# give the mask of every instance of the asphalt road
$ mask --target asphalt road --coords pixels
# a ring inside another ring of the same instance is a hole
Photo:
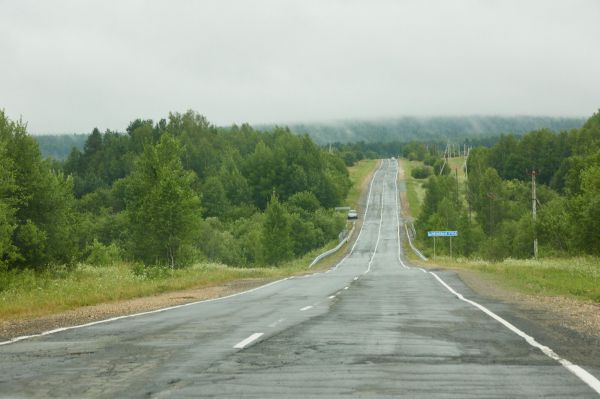
[[[0,346],[0,395],[4,397],[207,397],[290,398],[331,397],[492,398],[539,397],[578,398],[599,397],[592,387],[598,382],[592,375],[549,357],[529,338],[525,339],[479,308],[457,297],[438,278],[465,296],[482,302],[451,272],[429,273],[400,260],[397,163],[387,160],[374,176],[363,226],[352,252],[335,268],[323,273],[287,279],[235,296],[63,331]],[[504,304],[485,303],[494,315],[511,312]],[[580,364],[585,369],[598,377],[600,369]]]

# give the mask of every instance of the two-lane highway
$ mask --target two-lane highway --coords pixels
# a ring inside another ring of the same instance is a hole
[[[0,346],[0,395],[12,397],[50,396],[103,397],[218,397],[287,398],[355,396],[379,398],[384,397],[498,397],[598,397],[594,386],[599,382],[582,368],[552,357],[536,341],[494,318],[494,313],[450,292],[458,284],[452,275],[433,274],[411,266],[402,260],[396,162],[386,160],[375,174],[371,185],[362,228],[350,254],[334,268],[324,273],[286,279],[237,295],[29,338]]]

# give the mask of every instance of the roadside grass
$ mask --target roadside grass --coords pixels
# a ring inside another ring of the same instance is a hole
[[[345,201],[345,204],[353,209],[357,209],[360,197],[365,187],[364,182],[374,169],[379,161],[375,159],[366,159],[357,162],[356,164],[348,168],[350,175],[350,179],[352,182],[352,186],[349,191]]]
[[[494,263],[481,260],[461,259],[451,259],[447,257],[438,257],[435,262],[417,262],[426,267],[441,267],[462,270],[476,271],[489,277],[504,287],[528,294],[546,296],[561,296],[600,303],[600,259],[594,257],[548,258],[538,260],[530,259],[507,259],[501,262]]]
[[[160,294],[173,291],[211,287],[242,279],[259,279],[265,282],[290,276],[311,273],[325,269],[341,260],[348,244],[335,254],[325,259],[310,269],[306,268],[317,255],[337,245],[337,240],[333,240],[325,246],[311,251],[300,258],[291,260],[276,267],[241,268],[212,263],[199,263],[187,268],[175,269],[148,267],[125,262],[102,266],[95,266],[80,264],[71,269],[61,268],[38,272],[32,270],[18,271],[0,270],[0,320],[17,320],[49,315],[81,307]],[[364,181],[377,164],[377,160],[360,161],[356,166],[349,168],[353,188],[347,199],[348,205],[357,207]]]
[[[452,177],[453,176],[457,175],[460,184],[464,184],[466,180],[466,176],[465,175],[463,166],[464,166],[465,157],[460,156],[460,157],[449,158],[448,166],[449,166]]]
[[[412,161],[402,158],[400,161],[401,165],[404,170],[408,203],[409,203],[410,213],[415,220],[420,215],[421,207],[425,194],[425,190],[423,186],[427,179],[416,179],[411,175],[411,171],[416,167],[423,166],[423,162],[419,161]]]

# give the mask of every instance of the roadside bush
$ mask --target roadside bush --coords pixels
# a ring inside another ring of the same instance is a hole
[[[96,266],[106,266],[113,265],[121,260],[121,250],[116,244],[112,243],[109,245],[105,245],[97,240],[95,238],[92,243],[88,246],[86,251],[88,254],[86,259],[86,263]]]
[[[412,168],[411,175],[412,177],[418,179],[424,179],[432,175],[433,171],[432,167],[427,166],[423,166],[421,167],[417,167],[413,169]]]

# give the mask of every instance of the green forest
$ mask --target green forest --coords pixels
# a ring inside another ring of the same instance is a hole
[[[419,244],[431,255],[433,242],[425,233],[430,230],[458,230],[460,235],[453,240],[454,255],[497,260],[508,258],[530,258],[534,256],[533,241],[537,237],[539,244],[539,256],[600,255],[600,115],[599,111],[588,119],[581,128],[556,133],[547,129],[535,130],[522,136],[502,135],[492,147],[474,147],[468,157],[466,182],[459,183],[457,174],[447,168],[440,173],[440,155],[430,154],[424,146],[416,156],[424,161],[425,167],[413,171],[414,177],[427,178],[425,199],[416,226]],[[536,218],[534,222],[532,210],[532,172],[536,173]],[[437,253],[449,254],[449,239],[438,240]]]
[[[345,215],[334,212],[333,207],[342,204],[350,187],[348,172],[342,157],[319,148],[307,135],[296,135],[281,127],[264,133],[247,125],[217,128],[200,115],[190,111],[183,113],[173,113],[158,122],[136,119],[122,133],[95,129],[86,138],[82,149],[74,147],[64,161],[43,158],[38,142],[27,132],[25,123],[11,120],[0,111],[0,270],[44,269],[80,263],[103,265],[124,260],[143,266],[158,265],[177,269],[204,260],[244,267],[274,265],[302,255],[335,239],[345,226]]]

